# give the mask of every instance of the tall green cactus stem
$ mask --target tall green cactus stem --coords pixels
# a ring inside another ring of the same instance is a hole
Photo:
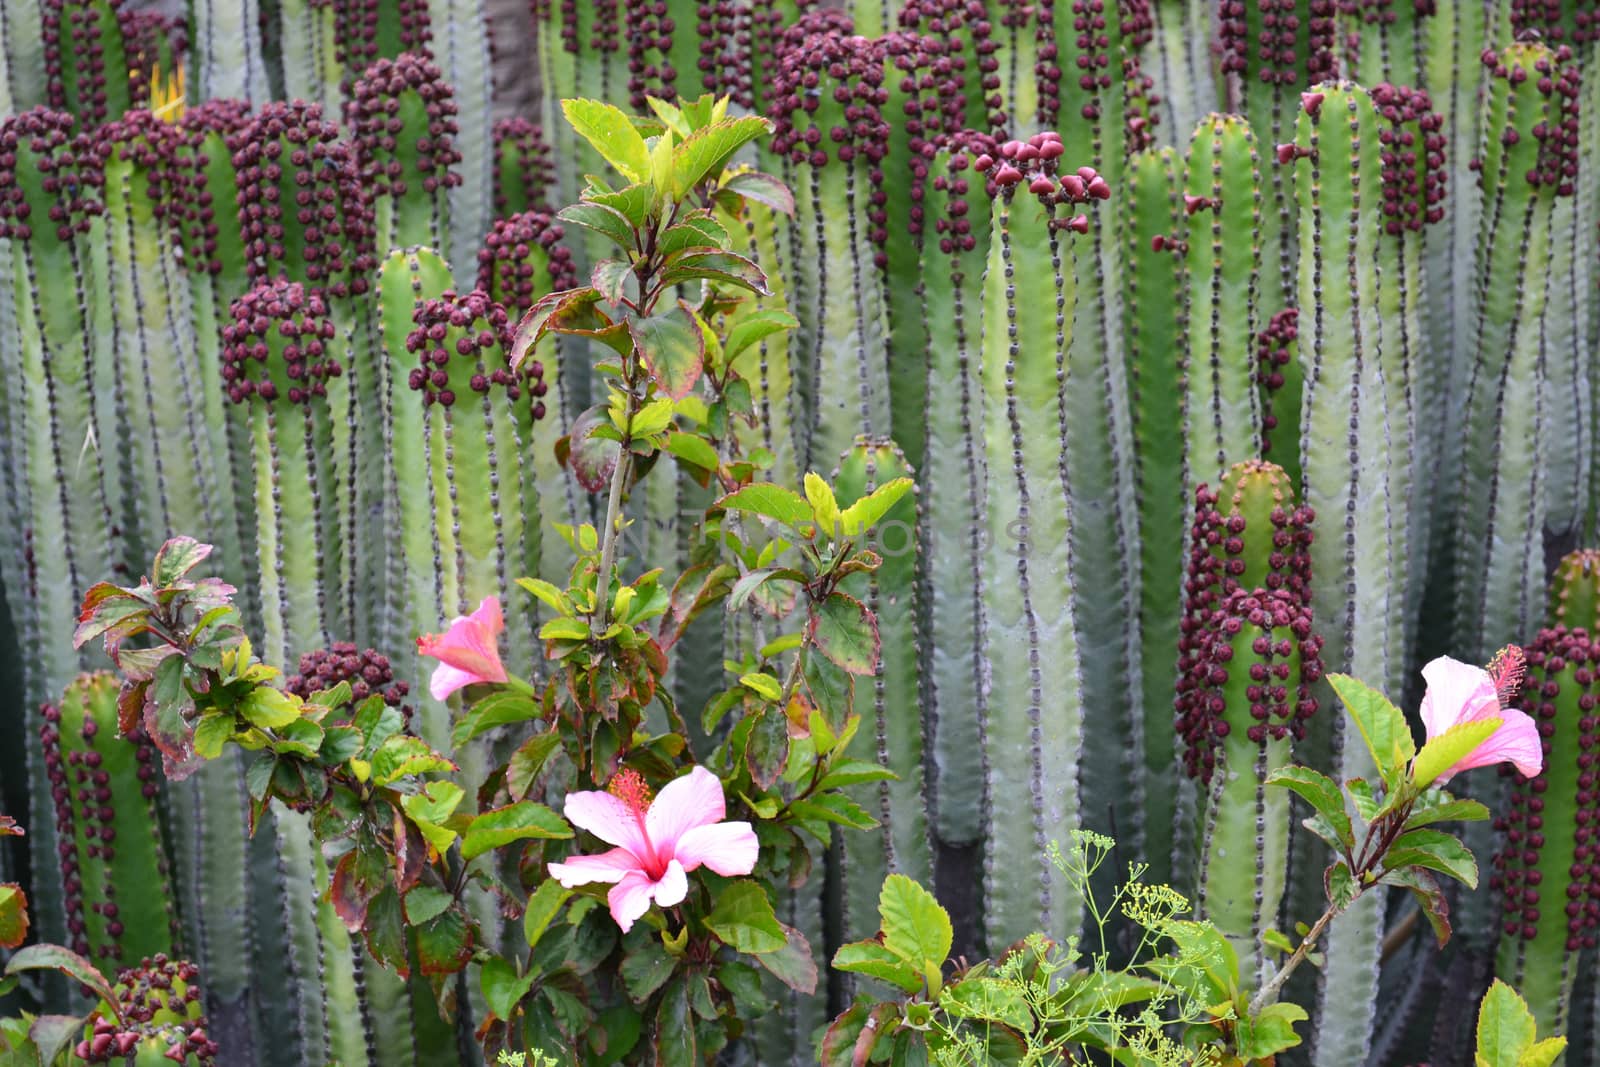
[[[491,208],[493,157],[493,69],[490,61],[487,18],[484,0],[429,0],[427,7],[432,25],[436,28],[428,50],[452,90],[458,111],[455,143],[461,158],[456,167],[462,181],[449,189],[450,223],[447,233],[447,249],[454,262],[470,262],[492,217]]]
[[[1231,107],[1241,110],[1264,142],[1275,145],[1291,140],[1299,88],[1317,83],[1334,74],[1335,0],[1263,0],[1257,3],[1225,4],[1218,27],[1221,52],[1220,77]],[[1296,303],[1294,192],[1286,174],[1274,169],[1265,190],[1261,240],[1263,255],[1263,301],[1272,308]]]
[[[1399,342],[1382,316],[1382,290],[1396,280],[1385,272],[1392,260],[1383,247],[1383,183],[1379,146],[1382,123],[1366,90],[1343,82],[1325,83],[1304,95],[1294,149],[1283,154],[1294,168],[1295,192],[1300,208],[1300,275],[1298,339],[1305,379],[1301,453],[1305,501],[1320,515],[1324,533],[1311,546],[1317,616],[1325,639],[1324,663],[1393,690],[1402,680],[1404,573],[1409,502],[1397,493],[1395,466],[1409,460],[1410,395],[1396,383],[1405,381]],[[1370,1040],[1382,928],[1381,893],[1367,895],[1330,925],[1314,1060],[1318,1067],[1364,1061]],[[1312,761],[1336,766],[1338,778],[1372,777],[1375,772],[1366,746],[1349,742],[1341,716],[1332,730],[1312,730]]]
[[[691,0],[622,0],[622,21],[626,48],[628,77],[626,85],[629,103],[636,112],[648,112],[647,96],[670,100],[678,98],[693,99],[699,95],[703,87],[701,64],[701,33],[711,34],[711,23],[698,16],[697,4]]]
[[[812,222],[798,224],[802,249],[794,264],[801,292],[816,305],[809,351],[802,356],[801,388],[809,392],[810,416],[802,434],[802,467],[811,468],[848,448],[858,432],[880,436],[891,429],[890,395],[886,359],[885,309],[865,209],[872,192],[868,172],[886,140],[881,105],[883,66],[877,45],[842,35],[836,28],[814,31],[829,22],[819,13],[803,16],[778,70],[780,123],[772,147],[796,164],[798,216]],[[812,79],[821,81],[820,96],[807,87]],[[847,106],[857,118],[846,120]],[[834,150],[822,148],[825,136]]]
[[[1551,583],[1548,618],[1551,625],[1585,630],[1591,633],[1600,632],[1600,550],[1582,549],[1567,554],[1559,561]]]
[[[1552,448],[1545,311],[1551,284],[1551,228],[1555,198],[1574,191],[1562,170],[1576,162],[1576,145],[1566,146],[1563,125],[1576,103],[1577,77],[1568,52],[1533,42],[1516,44],[1482,56],[1489,74],[1479,164],[1485,203],[1477,256],[1471,370],[1463,403],[1457,520],[1457,646],[1484,659],[1496,648],[1528,631],[1538,617],[1544,572],[1542,547],[1548,468],[1540,459]]]
[[[0,115],[14,115],[45,104],[46,98],[44,73],[46,62],[42,37],[43,29],[42,7],[45,0],[17,0],[12,4],[0,5]]]
[[[1143,767],[1130,778],[1132,807],[1144,815],[1131,826],[1119,826],[1121,838],[1151,865],[1151,879],[1170,883],[1176,794],[1169,788],[1144,789],[1145,784],[1168,781],[1177,765],[1169,707],[1176,671],[1187,470],[1184,447],[1184,364],[1180,342],[1188,257],[1183,252],[1184,213],[1176,149],[1164,148],[1138,154],[1129,164],[1129,196],[1123,198],[1126,274],[1123,310],[1133,433],[1139,445],[1134,455],[1140,535],[1140,608],[1142,687],[1138,728]]]
[[[65,890],[69,934],[75,951],[111,971],[157,953],[169,952],[181,942],[157,805],[159,793],[157,754],[140,727],[123,737],[118,733],[117,680],[108,673],[82,674],[65,689],[58,703],[44,705],[40,732],[55,813],[56,833],[62,845],[58,863]]]
[[[752,353],[743,358],[741,369],[750,382],[757,420],[753,428],[738,422],[735,428],[746,452],[758,447],[767,449],[774,458],[766,476],[781,484],[795,484],[800,480],[796,436],[803,419],[794,382],[792,361],[795,352],[792,331],[781,331],[763,339]],[[718,218],[734,239],[734,248],[766,271],[770,293],[745,305],[752,311],[790,311],[792,304],[780,251],[782,227],[795,225],[781,219],[778,212],[765,206],[741,200],[737,217],[724,211]]]
[[[496,215],[502,218],[534,210],[550,211],[556,189],[556,173],[550,146],[541,127],[521,117],[510,117],[496,122],[492,132],[495,155],[493,202]]]
[[[358,163],[375,205],[378,256],[396,248],[419,244],[439,248],[450,227],[449,191],[462,183],[462,175],[450,169],[463,159],[453,143],[458,130],[454,97],[438,66],[416,53],[403,53],[396,58],[375,60],[351,86],[348,111]]]
[[[964,101],[960,79],[949,71],[951,46],[943,39],[899,31],[882,38],[885,71],[887,142],[881,165],[883,176],[870,195],[872,238],[879,249],[876,260],[884,272],[890,381],[922,381],[927,374],[928,330],[918,271],[926,217],[924,203],[929,172],[927,154],[960,126]],[[914,466],[925,462],[926,413],[920,391],[913,389],[890,389],[892,436]]]
[[[115,437],[108,401],[95,386],[92,298],[87,237],[100,206],[97,194],[98,170],[86,148],[71,142],[72,117],[40,108],[0,122],[0,234],[6,241],[0,252],[8,262],[16,319],[13,345],[4,349],[15,361],[6,367],[6,398],[18,414],[10,422],[12,449],[8,466],[19,474],[13,486],[19,507],[17,594],[10,601],[21,608],[18,630],[21,646],[31,650],[22,665],[27,700],[44,700],[61,691],[83,664],[72,648],[73,605],[97,576],[125,566],[116,536],[104,444]],[[52,800],[39,764],[42,754],[29,740],[31,810],[29,842],[35,871],[48,880],[55,863],[56,843],[53,828],[43,816]],[[41,935],[59,940],[66,936],[61,893],[36,891],[32,913]]]
[[[191,78],[195,100],[230,98],[262,103],[270,98],[268,67],[261,34],[262,6],[259,0],[191,0],[192,38],[198,60]]]
[[[1214,36],[1211,25],[1213,5],[1201,0],[1152,0],[1150,7],[1154,46],[1148,65],[1160,97],[1165,126],[1172,131],[1191,130],[1217,100],[1212,59],[1209,46]]]
[[[320,106],[326,113],[337,114],[343,97],[342,89],[347,80],[342,61],[342,48],[337,44],[341,18],[337,6],[324,0],[278,0],[278,15],[281,59],[285,96],[291,99],[305,100]]]
[[[1209,481],[1258,450],[1261,420],[1252,347],[1261,259],[1258,157],[1250,127],[1241,117],[1212,114],[1200,122],[1190,143],[1184,193],[1187,294],[1182,349],[1188,353],[1184,421],[1190,479],[1183,496],[1188,497],[1195,482]]]
[[[149,555],[185,525],[197,522],[231,552],[231,532],[223,517],[231,510],[232,484],[216,475],[216,457],[200,444],[208,438],[203,424],[202,377],[191,332],[190,291],[178,259],[181,220],[179,212],[187,166],[180,132],[146,112],[137,110],[98,129],[96,146],[102,159],[105,230],[109,239],[108,296],[116,346],[115,406],[126,419],[118,429],[117,439],[146,441],[150,446],[130,451],[135,483],[127,488],[120,523],[138,556]]]
[[[1051,937],[1065,938],[1078,930],[1081,902],[1043,855],[1050,840],[1062,840],[1079,825],[1079,758],[1084,735],[1073,539],[1074,494],[1062,445],[1066,435],[1065,366],[1075,327],[1076,273],[1064,230],[1087,230],[1087,217],[1057,218],[1057,200],[1067,198],[1053,174],[1058,150],[1041,148],[1054,135],[1036,135],[1030,159],[1012,142],[999,163],[985,154],[976,160],[980,171],[991,175],[991,238],[984,280],[981,378],[984,400],[986,558],[980,577],[987,672],[977,708],[987,775],[984,797],[987,826],[984,885],[986,943],[995,950],[1040,927]]]
[[[1292,485],[1301,483],[1299,447],[1300,417],[1303,388],[1303,369],[1298,358],[1298,308],[1281,309],[1271,316],[1257,336],[1257,382],[1261,389],[1262,413],[1261,455],[1284,467]]]
[[[939,842],[954,846],[975,846],[983,837],[982,804],[985,776],[981,727],[976,714],[983,669],[981,574],[984,563],[984,395],[980,376],[984,272],[990,241],[990,213],[981,194],[984,180],[961,149],[943,149],[934,158],[926,208],[934,233],[923,245],[923,295],[928,308],[927,444],[924,483],[938,500],[923,499],[922,536],[928,614],[926,716],[929,725],[928,808]]]
[[[1406,0],[1367,0],[1362,3],[1341,5],[1339,9],[1338,41],[1341,47],[1341,69],[1360,84],[1374,87],[1385,82],[1416,85],[1421,83],[1428,33],[1427,22],[1435,7],[1432,3],[1420,4]]]
[[[188,188],[176,198],[183,213],[183,258],[188,271],[202,426],[217,479],[228,483],[222,494],[233,514],[230,558],[219,560],[225,579],[240,589],[235,601],[248,622],[257,618],[256,588],[245,576],[257,574],[253,477],[248,428],[243,421],[228,417],[228,399],[222,383],[221,332],[231,299],[249,288],[243,232],[238,207],[238,185],[228,141],[251,122],[247,105],[235,100],[213,100],[186,111],[180,124],[187,146]],[[228,979],[209,960],[202,958],[213,995],[228,987]],[[218,525],[207,532],[211,538],[225,537]]]
[[[73,114],[89,128],[120,116],[133,106],[128,60],[120,19],[122,0],[43,0],[41,7],[45,56],[46,98],[50,107]]]
[[[1254,986],[1269,979],[1275,964],[1263,954],[1262,933],[1278,927],[1289,857],[1290,812],[1287,791],[1265,785],[1267,776],[1289,763],[1292,738],[1304,732],[1303,720],[1316,708],[1309,686],[1321,676],[1309,605],[1289,591],[1258,589],[1231,592],[1185,636],[1191,642],[1186,660],[1195,686],[1184,693],[1191,703],[1180,708],[1179,729],[1189,742],[1191,767],[1202,752],[1201,784],[1208,792],[1200,851],[1197,915],[1212,922],[1234,944],[1244,982]]]
[[[926,885],[932,877],[928,822],[923,804],[924,729],[922,720],[921,621],[917,577],[919,567],[918,502],[915,494],[906,494],[873,529],[867,541],[883,560],[877,571],[865,576],[864,602],[877,618],[884,653],[871,687],[870,720],[858,735],[856,755],[893,770],[897,780],[854,787],[852,795],[881,825],[875,833],[842,835],[844,924],[847,938],[876,933],[874,905],[887,874],[901,872]],[[891,480],[916,474],[894,443],[863,439],[842,458],[834,487],[843,508]]]
[[[1582,951],[1594,949],[1600,924],[1600,841],[1596,840],[1600,811],[1595,762],[1600,756],[1600,721],[1595,714],[1600,692],[1600,649],[1587,630],[1559,626],[1542,630],[1526,650],[1528,673],[1518,705],[1538,722],[1544,750],[1543,773],[1532,779],[1513,777],[1509,808],[1496,824],[1504,843],[1495,859],[1491,886],[1502,898],[1501,936],[1495,974],[1518,988],[1545,1032],[1569,1031],[1572,994]]]

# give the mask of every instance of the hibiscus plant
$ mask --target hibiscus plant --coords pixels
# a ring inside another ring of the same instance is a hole
[[[1296,943],[1269,929],[1262,939],[1285,958],[1257,989],[1242,979],[1237,951],[1212,925],[1183,918],[1189,903],[1165,886],[1144,886],[1137,867],[1107,908],[1096,907],[1091,876],[1111,847],[1110,841],[1080,830],[1065,857],[1055,851],[1056,865],[1086,900],[1088,945],[1099,930],[1101,952],[1085,951],[1078,942],[1057,947],[1038,935],[1013,946],[995,962],[948,963],[950,920],[928,891],[895,875],[883,887],[882,929],[875,939],[840,947],[832,966],[883,979],[905,995],[889,999],[863,994],[833,1022],[820,1046],[824,1067],[860,1067],[867,1064],[1087,1063],[1090,1048],[1139,1067],[1234,1067],[1274,1063],[1278,1054],[1301,1043],[1294,1026],[1309,1017],[1302,1005],[1278,999],[1290,977],[1313,953],[1326,928],[1358,899],[1379,886],[1397,887],[1414,896],[1442,946],[1451,933],[1441,876],[1475,887],[1479,866],[1467,846],[1440,824],[1488,819],[1490,811],[1477,801],[1453,797],[1442,786],[1464,771],[1508,762],[1527,778],[1542,771],[1543,755],[1537,723],[1511,705],[1524,674],[1522,650],[1508,646],[1485,670],[1442,656],[1423,668],[1427,687],[1419,710],[1427,738],[1419,751],[1403,713],[1381,693],[1347,674],[1326,675],[1363,740],[1376,777],[1339,782],[1312,768],[1290,765],[1275,771],[1267,783],[1291,789],[1311,807],[1303,824],[1327,845],[1326,908]],[[1484,1002],[1480,1032],[1513,1033],[1526,1050],[1505,1058],[1479,1054],[1480,1065],[1551,1063],[1563,1044],[1554,1038],[1535,1046],[1532,1017],[1513,991],[1498,983]],[[1105,950],[1108,916],[1117,910],[1141,936],[1131,963],[1115,968]]]
[[[727,101],[707,97],[641,118],[594,101],[565,101],[569,121],[625,179],[616,189],[597,176],[562,220],[600,233],[617,247],[586,286],[541,298],[520,325],[512,358],[523,361],[550,332],[586,339],[613,358],[597,367],[610,391],[557,450],[567,464],[608,472],[603,522],[564,526],[577,560],[565,585],[529,576],[416,644],[433,661],[431,696],[461,701],[450,740],[421,738],[378,693],[358,700],[348,682],[304,696],[287,690],[278,666],[257,661],[225,584],[192,576],[211,548],[187,537],[170,540],[138,585],[98,584],[84,600],[76,641],[102,640],[123,675],[122,728],[144,727],[176,778],[231,746],[245,750],[253,821],[279,805],[308,814],[332,871],[326,899],[382,965],[431,979],[445,1011],[460,1011],[466,967],[488,1013],[473,1020],[486,1054],[546,1048],[562,1063],[706,1064],[769,1007],[762,972],[807,995],[818,981],[811,945],[774,912],[779,896],[808,879],[813,856],[841,828],[876,825],[841,789],[893,776],[880,765],[848,755],[859,724],[850,678],[876,670],[879,644],[875,615],[839,585],[879,564],[864,537],[912,484],[899,478],[841,509],[827,481],[809,473],[802,493],[758,479],[772,455],[744,445],[756,413],[737,356],[760,338],[794,326],[791,316],[749,302],[768,288],[762,269],[733,250],[727,227],[748,200],[783,211],[793,204],[780,181],[729,163],[769,122],[726,116]],[[619,551],[629,497],[652,468],[672,462],[721,494],[706,512],[693,566],[675,577]],[[766,643],[737,667],[692,732],[664,682],[679,638],[706,611],[765,612]],[[502,663],[502,595],[529,595],[541,601],[544,665],[536,678],[517,678]],[[513,952],[481,931],[473,894],[522,919],[523,942]],[[453,755],[492,734],[504,759],[481,780],[466,780]]]

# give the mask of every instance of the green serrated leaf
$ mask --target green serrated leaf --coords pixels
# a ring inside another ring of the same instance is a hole
[[[1476,1035],[1477,1039],[1476,1062],[1483,1067],[1518,1067],[1519,1060],[1534,1044],[1537,1036],[1534,1016],[1520,996],[1509,985],[1496,978],[1480,1004]]]
[[[870,676],[876,672],[881,654],[881,640],[874,616],[862,603],[849,595],[835,591],[819,603],[813,603],[808,620],[808,641],[828,660],[849,673]]]
[[[910,478],[903,477],[895,479],[880,486],[867,496],[858,500],[842,512],[841,521],[844,536],[853,538],[874,527],[912,488],[914,483]]]
[[[878,939],[844,944],[836,951],[832,964],[835,970],[864,974],[896,986],[907,993],[914,994],[922,992],[924,985],[922,973],[917,965],[907,961],[887,948]]]
[[[672,193],[679,198],[708,179],[718,177],[729,159],[744,145],[771,132],[773,127],[771,121],[755,116],[745,116],[712,123],[693,132],[674,149]]]
[[[1391,869],[1415,866],[1438,872],[1462,882],[1470,888],[1476,888],[1478,880],[1478,865],[1470,850],[1455,836],[1438,831],[1423,829],[1403,833],[1385,855],[1385,866]]]
[[[914,966],[924,975],[937,975],[948,957],[953,941],[953,932],[949,915],[930,892],[905,875],[893,874],[886,879],[880,894],[879,906],[883,944],[890,952]],[[931,984],[935,989],[939,983],[935,978]]]
[[[643,138],[627,115],[618,108],[600,101],[581,99],[562,100],[562,109],[569,123],[608,162],[633,183],[648,181],[651,174],[650,153]]]
[[[716,903],[704,923],[718,938],[741,953],[758,954],[777,951],[785,945],[786,939],[766,892],[756,881],[738,880],[723,886],[716,896]]]
[[[678,400],[688,394],[700,376],[705,353],[702,333],[692,314],[681,304],[665,311],[642,319],[630,320],[628,324],[631,335],[652,377],[668,396]]]
[[[561,816],[549,808],[530,801],[521,801],[512,805],[484,812],[472,820],[463,836],[462,857],[469,860],[487,851],[518,840],[533,838],[548,839],[564,839],[573,837],[572,829]]]
[[[1337,834],[1339,842],[1348,848],[1354,845],[1353,827],[1345,806],[1344,796],[1332,779],[1312,769],[1296,765],[1288,765],[1273,772],[1265,779],[1265,784],[1282,786],[1291,790],[1303,798],[1324,818]]]
[[[716,502],[716,506],[726,510],[743,511],[763,516],[786,526],[797,529],[814,521],[814,514],[810,505],[798,494],[784,487],[771,483],[755,483],[725,495]]]
[[[1377,766],[1391,786],[1398,782],[1406,766],[1416,754],[1415,745],[1403,713],[1381,693],[1355,678],[1346,674],[1331,673],[1325,676],[1352,716]]]

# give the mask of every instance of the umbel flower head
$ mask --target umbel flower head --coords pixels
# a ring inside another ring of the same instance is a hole
[[[497,639],[506,627],[497,596],[487,596],[472,614],[455,618],[445,633],[421,635],[417,640],[418,653],[441,661],[430,679],[430,694],[437,700],[443,700],[462,687],[482,682],[503,683],[509,679],[499,657]]]
[[[751,873],[758,856],[758,842],[749,822],[723,822],[725,803],[721,780],[699,766],[668,784],[652,801],[648,786],[637,772],[626,768],[613,779],[608,792],[588,791],[568,793],[563,811],[570,822],[616,847],[599,855],[575,856],[563,863],[550,863],[548,872],[567,888],[598,882],[613,884],[607,896],[611,914],[624,932],[655,903],[667,908],[681,902],[687,894],[686,874],[703,865],[726,878]]]
[[[1502,724],[1484,741],[1437,778],[1440,785],[1463,771],[1509,761],[1526,777],[1538,776],[1543,767],[1543,752],[1537,725],[1526,713],[1508,706],[1520,686],[1525,667],[1522,650],[1512,645],[1498,653],[1487,670],[1460,662],[1447,656],[1434,659],[1422,669],[1427,685],[1420,711],[1429,741],[1460,725],[1497,717]]]

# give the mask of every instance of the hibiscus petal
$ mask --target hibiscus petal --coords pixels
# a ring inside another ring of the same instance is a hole
[[[624,933],[630,930],[634,922],[648,911],[656,884],[641,872],[631,872],[609,890],[607,899],[612,916]]]
[[[504,630],[505,626],[500,603],[497,596],[490,595],[483,598],[478,608],[469,618],[480,626],[491,638],[496,637]]]
[[[687,880],[684,868],[676,859],[668,862],[666,871],[655,887],[653,895],[656,903],[664,907],[670,907],[682,902],[687,895]]]
[[[477,683],[481,679],[476,675],[441,661],[432,674],[429,688],[431,696],[436,700],[443,701],[456,691],[468,685]]]
[[[674,854],[676,860],[687,870],[691,871],[703,865],[720,875],[728,877],[750,874],[758,859],[759,843],[749,822],[738,821],[694,828],[686,832],[678,841]]]
[[[648,860],[653,853],[639,820],[626,803],[609,793],[597,791],[580,791],[567,794],[564,804],[564,813],[569,822],[593,834],[609,844],[623,848],[642,860]]]
[[[629,873],[643,871],[637,858],[625,849],[617,848],[598,855],[582,855],[571,857],[566,862],[548,864],[549,874],[567,888],[598,882],[605,883],[618,883]]]
[[[662,788],[646,813],[646,825],[649,837],[665,856],[673,853],[675,843],[689,830],[719,822],[726,814],[722,784],[716,776],[702,767],[696,766],[687,775],[677,778]]]
[[[497,640],[505,625],[497,597],[486,597],[472,615],[454,618],[445,634],[424,635],[418,638],[417,645],[420,654],[432,657],[471,676],[471,681],[506,682],[507,676],[499,656]]]
[[[1421,670],[1428,685],[1419,710],[1429,739],[1433,739],[1458,724],[1500,714],[1499,702],[1493,681],[1487,671],[1443,655],[1431,661]]]
[[[1491,736],[1449,770],[1441,781],[1469,769],[1507,762],[1513,763],[1524,777],[1531,778],[1539,775],[1543,766],[1542,745],[1537,726],[1529,716],[1517,709],[1504,709],[1498,713],[1504,723]]]

